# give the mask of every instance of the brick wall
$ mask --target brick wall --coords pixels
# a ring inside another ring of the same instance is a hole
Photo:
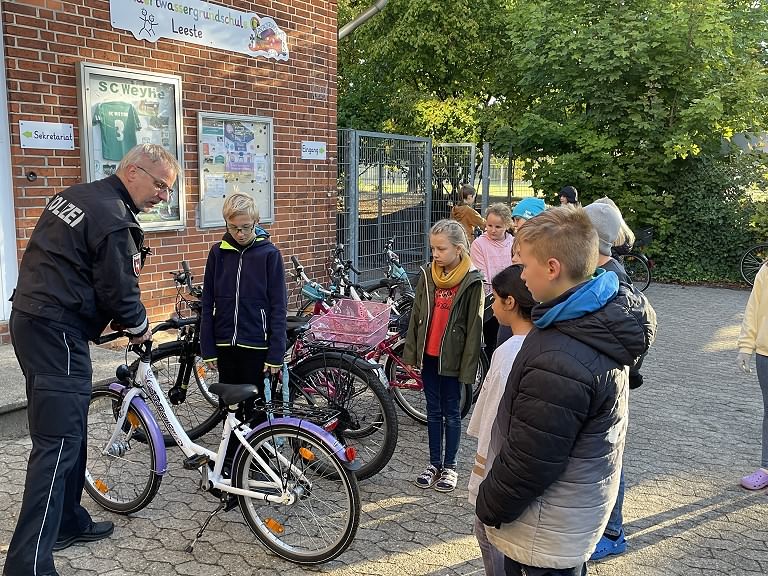
[[[335,239],[336,183],[336,0],[285,0],[280,3],[264,1],[220,0],[215,3],[273,18],[288,36],[290,60],[281,62],[161,38],[156,44],[136,40],[131,33],[110,27],[109,0],[2,0],[6,58],[12,164],[19,259],[38,218],[51,195],[81,180],[76,77],[76,66],[82,61],[133,69],[181,75],[187,227],[184,231],[146,233],[147,242],[155,250],[142,274],[143,299],[153,320],[169,315],[176,295],[167,273],[178,269],[180,260],[186,257],[200,282],[209,246],[221,237],[224,228],[202,230],[196,227],[196,208],[199,202],[197,111],[206,111],[265,116],[274,118],[274,160],[275,221],[268,229],[287,262],[292,253],[311,266],[310,273],[320,277],[323,261]],[[76,149],[72,151],[45,151],[19,148],[18,120],[34,120],[74,124]],[[327,162],[301,161],[301,140],[325,141],[329,145]],[[29,169],[37,173],[37,181],[29,182],[25,176]],[[0,339],[8,328],[0,325]]]

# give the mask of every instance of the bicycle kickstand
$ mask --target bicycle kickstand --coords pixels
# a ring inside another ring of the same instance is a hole
[[[216,509],[210,513],[191,543],[186,546],[185,551],[192,554],[195,544],[202,535],[213,517],[223,510],[228,511],[232,509],[228,506],[229,502],[229,498],[222,498],[222,499]]]

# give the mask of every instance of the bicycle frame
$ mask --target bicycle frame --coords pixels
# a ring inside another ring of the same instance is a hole
[[[204,456],[215,465],[210,474],[207,466],[202,466],[203,480],[209,490],[213,488],[220,491],[281,504],[292,504],[296,495],[285,488],[282,479],[263,459],[248,441],[251,436],[268,427],[283,424],[304,429],[318,438],[344,463],[349,463],[344,446],[331,434],[315,424],[306,420],[289,417],[272,417],[267,410],[268,420],[252,429],[238,420],[232,410],[228,410],[222,431],[218,452],[214,452],[193,442],[186,433],[172,410],[153,373],[149,362],[151,346],[147,346],[142,353],[135,379],[136,385],[129,389],[117,382],[110,385],[111,389],[124,395],[113,433],[101,453],[114,455],[114,447],[124,425],[131,405],[145,417],[149,427],[148,432],[156,448],[155,472],[163,476],[167,471],[167,455],[158,422],[146,404],[142,395],[146,395],[155,408],[164,425],[186,457]],[[279,489],[279,494],[240,489],[232,486],[231,480],[222,476],[223,461],[232,433],[241,443],[235,455],[235,462],[243,448],[249,451],[262,470],[272,481],[251,481],[250,484],[257,488]],[[277,452],[273,452],[281,468],[290,469],[295,476],[311,483],[299,469]]]

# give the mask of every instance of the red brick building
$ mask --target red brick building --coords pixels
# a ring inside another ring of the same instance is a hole
[[[156,141],[174,148],[185,170],[173,202],[163,214],[145,216],[146,241],[155,251],[141,275],[144,301],[153,320],[163,317],[172,309],[174,292],[167,273],[179,269],[180,260],[187,259],[200,282],[209,246],[223,235],[224,226],[216,221],[222,199],[233,185],[251,187],[268,208],[265,226],[287,261],[293,253],[308,263],[319,262],[335,239],[336,181],[336,0],[286,0],[282,2],[234,0],[5,0],[0,3],[4,64],[0,86],[0,106],[7,101],[7,114],[0,115],[0,338],[7,337],[8,299],[14,287],[19,262],[34,225],[52,195],[75,183],[108,175],[119,159],[109,148],[116,133],[122,142]],[[50,144],[37,144],[36,121],[61,130],[72,130],[74,149],[49,149]],[[136,125],[109,125],[107,108],[120,99],[136,118]],[[241,131],[230,141],[215,135],[223,127],[230,133],[232,125]],[[162,94],[167,85],[173,93],[165,102],[143,96]],[[110,92],[118,97],[100,101],[98,91]],[[248,144],[257,130],[263,145]],[[237,38],[250,33],[247,49]]]

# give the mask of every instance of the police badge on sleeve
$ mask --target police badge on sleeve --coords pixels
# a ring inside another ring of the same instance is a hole
[[[133,271],[136,277],[139,277],[140,272],[141,268],[141,254],[142,253],[138,252],[132,256]]]

